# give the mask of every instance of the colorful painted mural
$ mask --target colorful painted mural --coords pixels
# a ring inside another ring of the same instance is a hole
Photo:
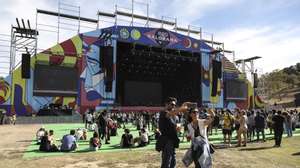
[[[6,110],[7,114],[28,115],[35,113],[42,107],[51,103],[57,103],[65,105],[75,109],[82,113],[91,108],[104,108],[113,104],[116,97],[116,82],[114,78],[113,82],[112,92],[105,92],[104,75],[103,71],[100,65],[101,46],[106,45],[111,45],[114,49],[113,59],[114,67],[114,77],[116,70],[116,51],[117,41],[123,41],[133,43],[140,43],[146,45],[183,50],[194,52],[201,52],[202,76],[202,98],[203,104],[221,108],[224,107],[238,107],[245,108],[249,106],[251,94],[248,97],[248,101],[242,102],[224,102],[223,93],[223,77],[227,78],[231,72],[234,77],[238,72],[232,72],[226,71],[218,82],[218,93],[216,97],[211,97],[211,64],[212,58],[209,52],[213,49],[202,41],[183,35],[163,29],[159,28],[129,27],[121,26],[116,26],[97,30],[77,35],[42,52],[36,55],[31,57],[31,74],[32,78],[28,79],[22,79],[21,74],[21,68],[17,67],[13,72],[12,75],[0,80],[0,108]],[[52,65],[78,68],[78,95],[75,97],[42,97],[33,95],[34,69],[36,64]],[[109,44],[100,36],[105,32],[111,32],[111,38]],[[224,62],[222,54],[219,57],[219,60]],[[224,71],[226,70],[226,65],[224,65]],[[249,90],[252,88],[249,84]],[[250,91],[248,93],[254,93]]]

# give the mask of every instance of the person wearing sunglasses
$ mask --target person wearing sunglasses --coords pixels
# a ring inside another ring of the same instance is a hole
[[[160,112],[159,121],[159,130],[161,133],[161,135],[158,141],[159,141],[160,146],[158,151],[162,151],[162,156],[161,168],[174,168],[176,165],[176,155],[175,148],[179,148],[179,143],[180,141],[178,137],[177,130],[176,117],[179,113],[186,112],[188,108],[187,106],[188,102],[183,103],[181,107],[176,107],[177,102],[177,98],[169,97],[166,102],[165,104],[165,108],[164,110]]]

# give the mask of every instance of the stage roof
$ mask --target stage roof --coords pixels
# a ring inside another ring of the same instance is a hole
[[[111,27],[100,29],[82,34],[83,36],[94,37],[105,37],[106,34],[111,34],[112,39],[116,39],[123,42],[135,43],[155,47],[160,47],[168,49],[173,49],[184,50],[192,52],[211,52],[212,48],[202,40],[197,39],[165,29],[161,28],[133,27],[135,26],[120,26],[116,25]]]

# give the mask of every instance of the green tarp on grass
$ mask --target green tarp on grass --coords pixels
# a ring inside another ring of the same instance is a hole
[[[65,152],[41,152],[38,150],[40,145],[36,145],[36,141],[34,139],[28,147],[24,154],[24,158],[44,157],[51,156],[58,156],[68,154],[73,154],[87,152],[94,152],[96,151],[89,151],[89,140],[92,136],[93,132],[88,132],[88,139],[85,141],[78,141],[79,147],[75,152],[63,153]],[[105,144],[105,142],[102,142],[102,147],[97,152],[101,153],[102,152],[128,151],[133,150],[143,150],[148,149],[155,150],[155,142],[153,139],[148,146],[139,148],[124,149],[119,147],[120,140],[122,135],[125,131],[122,129],[118,129],[118,136],[111,136],[110,144]],[[69,133],[71,129],[84,128],[84,124],[45,124],[44,126],[46,130],[54,130],[54,136],[57,140],[55,145],[61,145],[60,140],[64,135]],[[223,136],[220,129],[216,135],[214,130],[213,130],[213,135],[209,136],[209,141],[215,144],[223,143]],[[127,125],[127,128],[129,128],[134,138],[138,136],[138,131],[135,126]],[[185,148],[190,146],[190,142],[185,141],[180,144],[180,148]],[[271,139],[274,135],[267,135],[270,133],[266,130],[266,138]],[[300,136],[300,128],[294,132],[294,135]],[[233,143],[236,143],[236,140],[233,140]],[[233,133],[233,137],[237,136]],[[152,133],[150,131],[150,136]],[[182,137],[179,138],[182,139]]]

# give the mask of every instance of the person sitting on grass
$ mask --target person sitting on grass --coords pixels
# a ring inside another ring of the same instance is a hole
[[[98,149],[99,148],[100,148],[102,144],[101,143],[100,138],[99,140],[99,136],[97,132],[94,132],[93,136],[94,137],[90,138],[89,146],[90,144],[90,149],[93,151],[97,151]]]
[[[133,137],[131,133],[130,135],[130,131],[129,129],[125,129],[124,133],[125,132],[123,135],[122,134],[120,146],[123,148],[128,148],[133,146]]]
[[[58,149],[56,145],[52,143],[53,130],[51,130],[51,134],[49,135],[48,136],[48,131],[45,131],[45,133],[43,137],[42,135],[41,142],[39,148],[40,151],[47,152],[54,152],[58,151]]]
[[[139,137],[137,137],[134,139],[134,143],[138,143],[138,147],[142,147],[146,146],[149,142],[147,130],[146,132],[145,128],[142,128],[140,132],[139,133]]]
[[[87,140],[87,130],[85,129],[79,128],[76,130],[75,137],[77,141],[80,140]]]
[[[55,140],[54,135],[54,131],[53,130],[49,130],[49,133],[48,138],[51,144],[54,144]]]
[[[61,149],[62,152],[67,152],[76,150],[77,146],[78,148],[77,142],[75,136],[75,130],[71,130],[69,135],[64,135],[61,141],[62,142]]]
[[[41,142],[41,138],[45,135],[45,131],[46,131],[44,127],[40,127],[42,128],[38,129],[37,133],[36,131],[36,136],[37,144],[39,145]]]

